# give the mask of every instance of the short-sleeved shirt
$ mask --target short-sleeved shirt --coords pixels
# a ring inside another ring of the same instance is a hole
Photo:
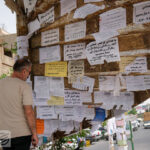
[[[31,135],[31,132],[29,126],[28,126],[24,111],[24,105],[31,105],[33,104],[32,95],[32,90],[30,86],[24,81],[21,80],[17,78],[8,77],[4,79],[1,79],[0,82],[0,130],[9,130],[11,133],[11,138],[23,136]]]

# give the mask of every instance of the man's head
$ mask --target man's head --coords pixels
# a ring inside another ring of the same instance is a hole
[[[26,80],[30,74],[31,70],[31,67],[32,65],[29,59],[25,58],[21,58],[23,59],[18,59],[15,63],[13,67],[14,73],[13,72],[12,77],[16,77],[22,80],[26,81]]]

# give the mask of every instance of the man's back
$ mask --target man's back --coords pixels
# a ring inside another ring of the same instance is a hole
[[[31,89],[30,88],[27,84],[27,83],[17,78],[7,77],[7,78],[0,80],[0,130],[7,130],[11,131],[11,136],[12,138],[21,136],[30,135],[31,135],[31,132],[27,124],[26,118],[25,117],[23,105],[32,105]]]

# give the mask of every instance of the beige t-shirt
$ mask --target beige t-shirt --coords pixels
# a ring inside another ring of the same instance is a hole
[[[1,79],[0,82],[0,130],[9,130],[11,133],[11,138],[23,136],[31,135],[31,132],[28,126],[27,121],[25,116],[24,111],[23,105],[31,105],[33,104],[32,95],[32,91],[30,87],[26,82],[21,80],[17,78],[8,77],[4,79]]]

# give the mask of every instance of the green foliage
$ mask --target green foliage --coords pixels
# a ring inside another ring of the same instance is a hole
[[[17,42],[15,42],[15,48],[11,48],[11,52],[15,54],[17,54]]]
[[[7,45],[9,43],[3,42],[5,43],[1,43],[0,45],[1,47]]]
[[[83,138],[90,132],[86,130],[83,130],[75,134],[61,138],[57,140],[55,140],[55,141],[51,147],[51,149],[49,150],[62,150],[63,145],[65,145],[65,147],[69,150],[74,150],[77,144],[78,137],[79,138]],[[45,147],[49,148],[50,146],[46,144],[47,145],[42,145],[39,149],[39,150],[43,150]],[[83,147],[84,145],[84,141],[81,141],[79,144],[80,147]],[[68,142],[72,143],[72,144],[71,148],[69,145],[67,145]]]
[[[102,122],[102,126],[105,127],[107,125],[107,121],[103,121],[105,122]]]
[[[132,110],[127,113],[130,114],[136,115],[137,113],[136,109],[134,107]]]
[[[4,48],[6,52],[7,51],[11,51],[11,53],[17,54],[17,42],[15,42],[14,45],[15,47],[10,49],[10,50],[6,48]],[[4,46],[9,44],[5,42],[5,43],[0,44],[0,46],[6,47]]]
[[[9,71],[7,74],[2,74],[0,77],[0,79],[2,79],[6,77],[11,75],[13,71],[13,69],[11,67]]]
[[[0,77],[0,79],[2,79],[8,76],[6,75],[8,74],[2,74]]]

